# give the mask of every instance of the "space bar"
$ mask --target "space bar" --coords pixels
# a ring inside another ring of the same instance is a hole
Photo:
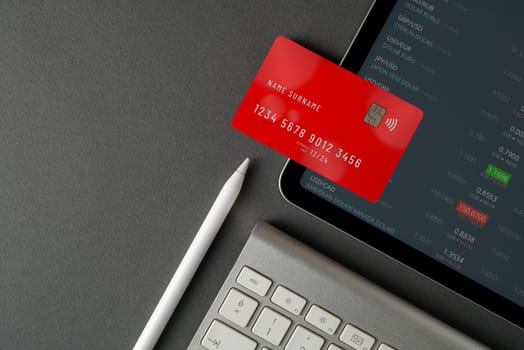
[[[255,350],[257,345],[255,341],[230,327],[219,321],[213,320],[201,343],[207,350],[227,350],[232,349]]]

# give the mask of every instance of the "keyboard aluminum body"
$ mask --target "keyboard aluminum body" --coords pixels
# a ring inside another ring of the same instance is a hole
[[[191,342],[187,350],[341,350],[377,350],[486,349],[486,347],[420,310],[323,255],[266,223],[260,222],[253,229],[251,235]]]

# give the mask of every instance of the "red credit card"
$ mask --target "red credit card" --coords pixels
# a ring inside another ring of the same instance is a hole
[[[422,119],[423,112],[418,108],[288,39],[280,35],[275,41],[240,106],[232,122],[234,128],[373,203],[379,200],[395,169]]]

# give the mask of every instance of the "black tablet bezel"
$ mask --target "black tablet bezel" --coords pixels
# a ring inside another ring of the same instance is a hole
[[[524,309],[518,305],[465,276],[438,262],[436,260],[341,209],[301,187],[300,180],[306,168],[289,159],[282,171],[279,182],[281,193],[286,200],[316,217],[336,227],[397,260],[490,311],[502,317],[520,327],[524,329]],[[343,67],[357,73],[396,2],[391,0],[376,0],[343,60]]]

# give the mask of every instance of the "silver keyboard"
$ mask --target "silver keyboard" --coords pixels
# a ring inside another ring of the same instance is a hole
[[[394,350],[420,349],[483,349],[487,348],[352,272],[266,223],[258,223],[190,344],[188,350]]]

